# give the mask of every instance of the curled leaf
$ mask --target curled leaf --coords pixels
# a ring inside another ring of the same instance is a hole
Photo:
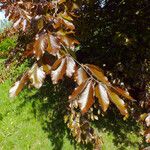
[[[28,76],[26,72],[25,74],[21,79],[21,80],[16,82],[14,86],[9,90],[9,93],[10,97],[14,97],[18,95],[26,84],[28,80]]]
[[[32,68],[31,69],[30,71],[29,69],[28,76],[29,74],[29,78],[31,81],[33,86],[39,89],[42,85],[46,75],[44,71],[43,72],[43,67],[42,66],[40,67],[39,68],[38,64],[34,64]]]

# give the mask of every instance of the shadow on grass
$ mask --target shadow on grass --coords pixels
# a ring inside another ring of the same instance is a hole
[[[141,129],[139,125],[131,118],[126,119],[128,120],[123,120],[123,118],[118,111],[117,115],[116,112],[119,110],[117,110],[113,112],[112,111],[108,111],[106,115],[104,117],[100,117],[99,121],[97,121],[93,123],[95,128],[100,132],[102,132],[110,134],[110,133],[113,134],[114,139],[113,140],[114,145],[117,147],[117,150],[127,150],[127,147],[136,147],[136,150],[138,147],[138,149],[145,146],[145,144],[140,134]],[[138,137],[139,139],[136,138]]]
[[[52,85],[51,82],[46,82],[43,87],[34,94],[33,95],[29,95],[25,98],[28,100],[22,102],[22,104],[18,106],[18,112],[22,110],[20,109],[26,105],[26,103],[31,102],[33,108],[33,112],[35,116],[41,123],[44,130],[44,131],[48,133],[48,137],[52,144],[54,150],[60,150],[63,148],[64,140],[65,138],[69,140],[70,144],[73,145],[74,149],[81,149],[88,150],[92,149],[91,145],[83,146],[85,145],[77,145],[76,143],[70,134],[70,132],[64,122],[64,116],[67,112],[67,105],[68,93],[72,93],[71,92],[72,89],[69,89],[69,87],[73,87],[72,83],[68,81],[55,86]],[[105,117],[101,117],[98,121],[93,122],[93,126],[99,131],[110,133],[114,135],[114,137],[113,142],[116,147],[119,145],[118,150],[125,150],[128,145],[133,146],[140,147],[143,145],[139,145],[143,142],[142,140],[140,144],[138,141],[131,140],[131,139],[127,137],[127,133],[132,133],[132,132],[138,136],[139,136],[140,128],[137,124],[136,122],[131,119],[126,120],[128,121],[123,121],[123,120],[119,113],[117,114],[112,112],[108,112]],[[108,143],[103,143],[106,144]]]

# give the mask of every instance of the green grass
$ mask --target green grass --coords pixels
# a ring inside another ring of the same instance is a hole
[[[10,37],[12,38],[7,38],[3,40],[0,44],[0,52],[4,52],[9,50],[8,49],[11,47],[12,49],[16,44],[16,37]]]
[[[0,145],[1,149],[7,150],[18,149],[39,149],[43,148],[44,149],[48,149],[48,147],[51,147],[51,144],[47,138],[47,136],[44,132],[41,127],[40,122],[37,121],[32,112],[32,104],[30,103],[20,109],[20,106],[26,98],[22,95],[15,100],[15,102],[12,101],[8,98],[9,80],[2,85],[0,87],[0,114],[1,121],[0,122]]]
[[[64,108],[63,103],[67,98],[68,94],[64,83],[59,86],[53,86],[48,80],[40,90],[30,89],[25,88],[19,96],[14,99],[9,99],[8,92],[12,84],[12,82],[8,79],[2,84],[0,84],[0,149],[3,150],[62,150],[71,150],[84,149],[90,150],[90,149],[81,145],[76,145],[64,123],[63,116],[65,112]],[[139,147],[141,147],[143,142],[142,138],[139,133],[140,132],[140,128],[135,121],[131,120],[123,121],[122,117],[117,117],[115,113],[111,113],[102,118],[98,121],[94,122],[93,125],[96,129],[99,134],[102,138],[104,143],[103,150],[139,150]],[[15,77],[21,73],[25,67],[24,65],[16,71],[17,73],[13,74]]]
[[[33,93],[27,90],[25,91],[13,101],[9,99],[8,95],[8,91],[10,87],[10,83],[11,82],[7,81],[5,83],[0,85],[0,137],[0,146],[2,150],[10,150],[15,149],[22,150],[26,150],[30,149],[35,150],[42,150],[40,149],[48,150],[55,146],[53,146],[52,143],[48,137],[49,133],[44,130],[43,127],[42,123],[41,118],[36,117],[34,113],[33,105],[35,101],[32,99],[28,99],[26,95],[27,91],[28,91],[30,97]],[[73,146],[71,146],[70,142],[66,140],[66,136],[65,133],[63,139],[62,149],[73,148]],[[39,103],[39,99],[36,99],[37,103]]]
[[[8,91],[11,83],[8,79],[6,82],[0,85],[0,146],[2,150],[10,150],[14,149],[25,150],[31,149],[36,150],[60,149],[69,150],[75,149],[74,145],[69,141],[65,125],[62,121],[63,121],[61,114],[57,113],[56,104],[53,103],[55,101],[60,100],[59,96],[63,96],[59,93],[56,95],[52,89],[49,94],[52,94],[49,100],[44,95],[38,95],[36,90],[28,90],[26,89],[14,100],[9,99],[8,95]],[[103,150],[138,150],[140,145],[141,145],[142,139],[136,132],[139,130],[137,126],[135,128],[133,124],[125,121],[123,125],[120,119],[115,121],[107,118],[107,119],[101,118],[103,119],[99,121],[94,125],[99,128],[99,133],[102,137],[104,142]],[[120,121],[122,124],[112,125],[113,121],[116,123]],[[78,145],[76,149],[81,149]],[[58,118],[60,114],[61,118]],[[51,110],[54,108],[56,110]],[[51,100],[52,102],[48,101]]]

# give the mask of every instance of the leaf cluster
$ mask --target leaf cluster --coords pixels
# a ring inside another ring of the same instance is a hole
[[[93,29],[89,30],[88,37],[83,34],[88,32],[85,28],[81,29],[82,33],[78,33],[77,29],[84,27],[81,25],[86,17],[88,22],[91,16],[86,16],[86,13],[80,13],[92,5],[92,16],[95,16],[100,10],[95,8],[98,4],[93,1],[89,2],[83,1],[81,2],[68,0],[40,1],[22,1],[18,0],[14,2],[7,0],[3,0],[2,3],[1,9],[4,9],[9,20],[13,22],[12,28],[10,30],[10,34],[18,34],[18,42],[13,51],[11,51],[9,58],[6,64],[8,65],[17,58],[18,64],[23,62],[27,58],[32,59],[33,64],[31,68],[25,71],[23,75],[14,85],[10,90],[10,96],[12,97],[17,96],[26,85],[33,86],[38,89],[42,87],[45,79],[50,78],[53,84],[56,84],[66,76],[68,80],[73,79],[76,86],[69,98],[67,107],[68,113],[65,120],[73,135],[78,142],[88,143],[89,142],[93,143],[96,149],[101,149],[101,141],[90,126],[89,120],[98,120],[98,116],[94,116],[91,112],[92,108],[98,101],[98,105],[94,106],[98,109],[102,109],[103,112],[106,112],[111,103],[115,105],[123,116],[128,117],[128,106],[123,99],[134,100],[127,91],[118,87],[114,87],[108,80],[101,69],[92,62],[92,64],[86,63],[81,64],[76,58],[76,48],[82,39],[89,43],[85,45],[86,49],[92,43],[93,39],[89,38],[90,35],[95,36],[95,40],[99,43],[99,37],[96,37],[98,33],[105,35],[104,32],[99,31],[101,27],[95,29],[95,21],[99,21],[102,17],[96,16],[92,22]],[[116,39],[120,37],[120,45],[124,45],[130,48],[130,44],[136,40],[134,39],[129,40],[129,37],[125,34],[115,31]],[[108,21],[106,25],[108,33],[109,32],[113,24]],[[104,46],[104,50],[111,43],[108,37],[104,37],[108,40]],[[105,14],[101,13],[103,15],[108,18],[103,19],[109,19],[109,14],[107,14],[107,9]],[[110,9],[110,3],[106,4],[106,8]],[[97,54],[97,50],[93,53]],[[81,36],[87,37],[85,39]]]

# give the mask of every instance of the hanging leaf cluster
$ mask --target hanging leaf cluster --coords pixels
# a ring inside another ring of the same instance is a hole
[[[128,92],[112,85],[99,67],[92,64],[80,64],[76,59],[73,54],[75,53],[75,48],[79,43],[75,36],[75,27],[73,21],[78,15],[78,5],[73,2],[75,1],[67,0],[55,0],[50,2],[45,0],[39,1],[29,1],[18,0],[14,2],[10,0],[3,0],[1,8],[6,11],[6,17],[13,22],[12,28],[11,29],[13,33],[21,32],[26,35],[28,32],[32,32],[33,36],[30,42],[26,45],[21,54],[21,58],[31,58],[35,61],[32,67],[24,73],[20,80],[16,82],[10,90],[10,96],[13,97],[17,96],[26,85],[31,85],[38,89],[42,86],[46,77],[47,76],[51,77],[52,83],[56,84],[62,80],[63,80],[65,76],[74,80],[76,87],[73,91],[68,100],[68,106],[70,111],[70,115],[66,117],[66,121],[67,125],[71,130],[73,135],[78,142],[88,143],[93,141],[97,147],[101,143],[98,137],[94,132],[89,125],[89,122],[85,119],[87,114],[88,114],[94,105],[97,101],[99,105],[98,110],[102,109],[103,112],[106,112],[111,104],[115,105],[123,116],[128,116],[128,112],[127,105],[124,100],[133,100],[133,99]],[[51,60],[51,56],[55,56],[55,61]],[[95,120],[99,120],[97,116],[94,116]],[[75,110],[79,107],[79,111]]]

